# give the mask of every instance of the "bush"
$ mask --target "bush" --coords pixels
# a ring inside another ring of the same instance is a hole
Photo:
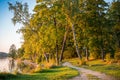
[[[86,62],[84,57],[81,61],[80,59],[80,65],[86,65]]]
[[[120,60],[120,52],[116,52],[115,54],[115,58],[116,60]]]
[[[120,60],[119,61],[118,59],[117,64],[120,65]]]
[[[108,62],[106,63],[109,64],[117,63],[117,60],[113,59],[112,59]]]
[[[44,62],[43,65],[44,63],[44,68],[47,69],[49,69],[55,66],[55,61],[53,60],[49,60],[49,62]]]
[[[38,73],[42,71],[42,67],[43,66],[39,65],[38,66],[34,71],[34,73]]]
[[[16,68],[12,73],[15,75],[20,75],[22,73],[18,71],[18,68]]]
[[[74,50],[70,47],[68,47],[68,49],[64,51],[63,57],[64,59],[68,59],[74,57]]]
[[[26,66],[20,59],[17,63],[18,70],[19,69],[22,71]]]
[[[17,64],[18,68],[18,70],[19,68],[21,72],[26,73],[33,73],[37,66],[36,64],[31,62],[31,61],[28,60],[24,61],[26,60],[23,61],[19,60]]]
[[[25,65],[25,66],[22,71],[24,73],[32,73],[33,71],[33,67],[32,69],[30,65]]]
[[[112,54],[108,53],[106,55],[106,60],[108,63],[111,59],[111,55]]]
[[[100,57],[100,55],[96,52],[91,52],[90,54],[90,58],[95,59],[101,58]]]

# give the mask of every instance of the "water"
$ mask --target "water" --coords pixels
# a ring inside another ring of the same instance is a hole
[[[14,65],[15,63],[12,58],[10,58],[6,57],[8,58],[3,58],[1,59],[0,57],[0,72],[12,72],[13,70]]]

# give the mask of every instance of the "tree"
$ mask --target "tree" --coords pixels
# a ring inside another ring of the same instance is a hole
[[[105,12],[107,9],[107,3],[103,0],[87,0],[87,1],[85,0],[81,6],[82,7],[84,7],[82,11],[83,14],[87,16],[85,17],[84,17],[83,21],[85,22],[84,25],[84,33],[83,31],[85,39],[84,44],[84,45],[86,48],[86,55],[88,51],[87,48],[88,50],[88,46],[91,51],[98,48],[98,49],[101,53],[102,57],[103,60],[104,58],[103,54],[104,56],[105,52],[104,54],[104,47],[105,49],[104,44],[106,43],[104,43],[106,38],[105,38],[104,34],[105,36],[106,30],[105,32],[106,26],[105,22],[106,20],[105,16]]]
[[[113,1],[110,5],[108,12],[108,18],[112,27],[112,32],[114,44],[113,45],[113,49],[112,52],[114,49],[115,55],[113,52],[112,57],[116,58],[114,59],[119,59],[120,45],[120,0],[113,0]]]
[[[17,49],[16,51],[16,47],[13,43],[10,47],[9,52],[10,58],[11,56],[14,60],[16,58],[16,54],[18,53],[16,53]]]
[[[18,2],[14,5],[10,3],[9,2],[10,10],[14,11],[14,15],[13,19],[12,19],[14,23],[21,23],[24,25],[23,26],[20,30],[23,35],[24,42],[23,43],[24,54],[23,56],[34,61],[35,62],[37,58],[41,61],[45,60],[46,57],[46,61],[49,62],[49,59],[54,58],[57,64],[62,61],[65,50],[65,54],[69,54],[70,50],[71,51],[73,56],[73,53],[77,54],[80,60],[84,56],[85,56],[87,61],[90,53],[90,56],[93,52],[94,53],[93,55],[101,58],[104,60],[106,53],[113,52],[114,52],[115,49],[114,44],[117,40],[116,46],[118,42],[119,44],[119,18],[118,14],[120,10],[119,9],[119,1],[115,2],[116,4],[110,6],[109,10],[107,12],[108,6],[108,4],[103,0],[37,0],[37,4],[34,9],[34,12],[31,17],[28,11],[28,6],[24,4]],[[16,13],[20,13],[17,16]],[[26,16],[29,15],[28,17]]]
[[[22,47],[18,49],[17,52],[17,58],[22,58],[24,54],[24,48]]]
[[[116,40],[116,45],[117,49],[120,49],[120,0],[114,0],[110,6],[108,11],[109,17],[108,17],[111,22],[112,27],[113,25],[113,31],[114,29],[113,33],[114,31],[114,37]]]
[[[34,50],[33,49],[34,46],[31,46],[31,43],[30,45],[28,44],[32,42],[29,40],[31,37],[31,35],[33,39],[33,35],[31,34],[36,33],[36,30],[34,30],[33,25],[30,24],[30,20],[32,17],[28,10],[28,6],[27,3],[24,3],[24,4],[20,2],[15,2],[17,3],[13,4],[9,2],[8,1],[9,6],[9,10],[14,12],[12,13],[14,14],[12,20],[13,24],[16,25],[14,24],[19,23],[23,25],[23,27],[20,27],[22,28],[17,31],[20,32],[21,32],[23,36],[24,41],[23,46],[23,47],[25,51],[25,53],[29,54],[33,53]],[[29,55],[32,60],[32,56],[34,55]]]
[[[62,62],[64,50],[65,49],[66,41],[69,29],[69,27],[67,27],[66,32],[65,30],[64,37],[62,47],[61,51],[60,56],[59,62]]]
[[[13,3],[8,2],[9,6],[9,10],[14,12],[14,17],[12,19],[12,23],[13,21],[14,25],[17,23],[23,23],[21,24],[25,25],[29,23],[30,15],[30,13],[28,11],[28,7],[27,3],[22,4],[22,3],[16,1],[15,5],[11,4]]]
[[[66,12],[64,14],[66,15],[67,21],[72,30],[73,34],[74,44],[76,47],[76,51],[79,58],[80,59],[82,59],[82,57],[80,53],[78,45],[78,41],[76,39],[76,33],[75,29],[76,31],[75,26],[75,19],[77,18],[75,18],[79,13],[79,0],[71,0],[67,1],[63,1],[63,5],[62,3],[63,7],[63,9],[64,11],[62,12]]]
[[[24,42],[24,46],[28,46],[29,47],[24,47],[25,49],[25,53],[30,52],[31,55],[37,55],[44,56],[45,53],[48,53],[50,55],[54,54],[55,57],[56,55],[56,62],[58,65],[58,52],[60,48],[59,46],[61,46],[62,39],[64,34],[63,35],[64,31],[64,26],[63,28],[64,24],[63,25],[64,21],[64,15],[61,14],[60,7],[56,1],[54,2],[52,2],[44,0],[42,1],[37,1],[38,5],[36,5],[34,9],[35,13],[34,13],[32,18],[30,20],[30,26],[27,26],[30,27],[31,25],[32,29],[33,30],[27,30],[23,32],[25,32],[23,36],[24,36],[25,41]],[[26,25],[25,28],[27,28],[27,27]],[[56,52],[56,54],[53,53]],[[39,4],[40,3],[42,4]],[[30,43],[32,44],[29,44]]]

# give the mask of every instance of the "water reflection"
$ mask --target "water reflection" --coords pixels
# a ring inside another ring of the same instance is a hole
[[[0,72],[12,72],[14,70],[15,66],[15,62],[12,58],[6,57],[2,58],[0,58]]]

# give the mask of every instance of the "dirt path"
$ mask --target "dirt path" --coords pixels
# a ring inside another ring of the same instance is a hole
[[[103,73],[98,72],[87,69],[74,66],[70,63],[68,62],[66,62],[61,65],[65,66],[78,70],[80,73],[80,75],[69,80],[117,80],[115,79],[114,78],[107,75]],[[89,77],[87,76],[91,75],[91,77]]]

